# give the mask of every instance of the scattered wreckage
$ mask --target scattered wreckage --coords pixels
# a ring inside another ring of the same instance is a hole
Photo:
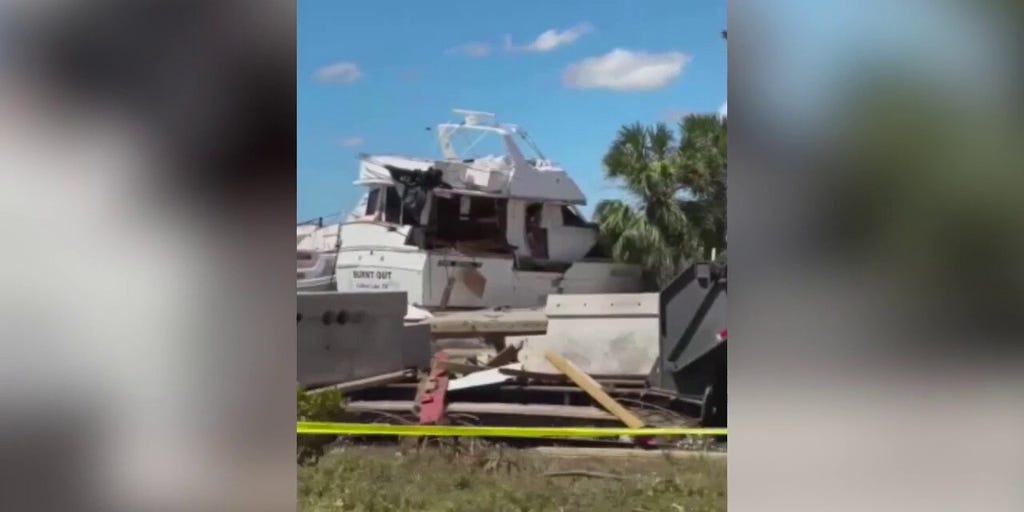
[[[404,293],[303,292],[298,294],[298,373],[300,385],[312,394],[334,388],[344,395],[346,421],[534,426],[724,426],[726,421],[726,266],[701,262],[690,267],[659,293],[549,295],[544,309],[502,309],[430,314],[409,306]],[[485,341],[460,345],[461,339]]]

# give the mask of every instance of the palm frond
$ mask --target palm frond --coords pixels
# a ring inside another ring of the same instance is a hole
[[[671,129],[662,123],[647,127],[637,123],[621,127],[603,160],[607,177],[616,181],[635,199],[638,206],[634,208],[621,201],[602,201],[595,210],[595,220],[601,228],[600,244],[617,261],[641,264],[661,282],[677,274],[684,260],[708,257],[712,248],[725,250],[725,210],[727,149],[725,120],[715,115],[689,115],[679,122],[681,134],[678,143]]]

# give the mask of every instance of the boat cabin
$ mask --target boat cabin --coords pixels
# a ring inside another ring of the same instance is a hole
[[[612,263],[598,255],[598,226],[585,221],[578,208],[587,199],[565,170],[545,157],[521,127],[497,123],[493,114],[456,109],[463,121],[438,125],[436,132],[442,156],[439,160],[388,155],[360,155],[359,179],[354,183],[366,189],[359,205],[341,227],[336,273],[338,290],[406,290],[412,304],[427,308],[543,305],[548,293],[604,293],[640,291],[640,270],[632,266]]]
[[[463,253],[515,256],[519,267],[564,267],[569,263],[596,256],[597,227],[585,221],[577,207],[587,200],[565,171],[544,157],[520,127],[493,123],[493,114],[457,110],[467,119],[461,124],[443,124],[438,127],[439,141],[445,160],[433,161],[387,156],[362,156],[360,178],[356,183],[368,189],[353,219],[399,225],[411,226],[409,244],[427,250],[451,248]],[[518,147],[517,139],[526,143],[529,157]],[[482,152],[481,148],[497,148],[501,153]]]

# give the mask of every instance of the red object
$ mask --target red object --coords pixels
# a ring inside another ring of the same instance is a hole
[[[657,442],[655,438],[651,437],[640,437],[633,439],[636,445],[642,448],[653,448],[657,447]]]
[[[438,424],[443,419],[445,407],[445,397],[449,378],[444,363],[448,361],[448,355],[442,351],[434,355],[431,371],[419,402],[420,407],[419,418],[420,424]]]
[[[724,329],[717,335],[720,341],[727,341],[728,336],[727,335],[727,329]]]

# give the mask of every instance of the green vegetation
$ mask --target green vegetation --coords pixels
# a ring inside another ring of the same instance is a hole
[[[349,447],[326,454],[315,464],[299,467],[298,508],[303,511],[375,511],[456,512],[460,511],[601,512],[726,511],[726,464],[724,459],[689,458],[676,460],[665,458],[618,459],[554,459],[507,449],[500,451],[495,448],[479,449],[472,453],[436,447],[400,451],[396,448],[368,447]],[[546,472],[581,470],[598,472],[607,476],[547,476]]]
[[[630,196],[632,201],[608,200],[600,202],[595,208],[595,221],[601,226],[601,243],[605,251],[618,261],[639,264],[661,285],[681,271],[684,261],[710,257],[713,249],[722,254],[726,247],[726,205],[727,127],[725,118],[714,115],[688,115],[679,124],[681,135],[678,143],[672,130],[662,122],[650,127],[637,124],[622,127],[604,158],[606,177],[619,183]]]
[[[297,393],[297,421],[334,421],[343,411],[343,395],[338,391],[328,391],[312,394],[299,389]],[[297,448],[297,459],[299,463],[315,462],[322,455],[324,448],[336,438],[332,436],[298,436],[296,444]]]
[[[311,394],[299,389],[297,393],[297,419],[300,421],[330,421],[343,411],[343,396],[340,391],[332,390]]]

